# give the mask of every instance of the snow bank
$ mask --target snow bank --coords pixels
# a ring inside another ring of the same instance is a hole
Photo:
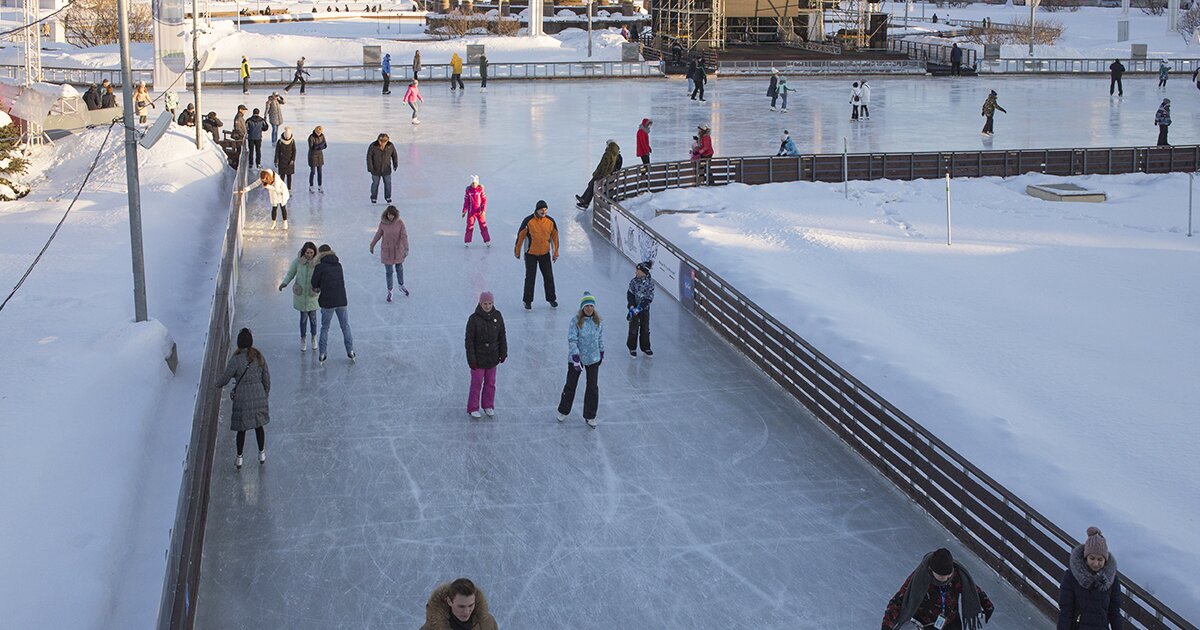
[[[954,181],[954,246],[945,244],[944,181],[851,183],[849,200],[843,200],[841,185],[803,183],[674,190],[641,197],[626,204],[661,232],[1078,539],[1090,524],[1102,527],[1125,572],[1187,618],[1200,618],[1200,588],[1194,579],[1200,558],[1196,532],[1200,527],[1200,453],[1193,391],[1199,381],[1200,295],[1192,289],[1200,262],[1200,238],[1186,239],[1188,179],[1185,174],[1074,177],[1070,181],[1108,192],[1108,203],[1048,203],[1024,195],[1026,184],[1056,179],[1038,175]],[[704,212],[654,217],[655,208]]]
[[[134,323],[124,158],[119,127],[113,134],[91,181],[39,265],[0,315],[0,336],[5,342],[0,381],[7,385],[0,399],[0,478],[8,480],[0,496],[5,532],[0,538],[0,616],[6,626],[28,628],[152,627],[157,612],[181,474],[228,201],[227,165],[213,146],[197,152],[190,134],[172,130],[152,150],[140,152],[146,271],[151,322]],[[0,283],[6,290],[16,283],[52,231],[86,172],[106,129],[63,138],[39,155],[30,172],[40,173],[28,198],[0,206]],[[178,344],[180,367],[173,376],[164,361],[172,342]]]

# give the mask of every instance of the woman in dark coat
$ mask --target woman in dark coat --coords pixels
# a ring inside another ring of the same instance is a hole
[[[269,421],[269,411],[268,398],[271,384],[269,371],[264,357],[253,345],[253,338],[250,329],[242,328],[237,337],[237,349],[227,364],[222,378],[216,383],[217,387],[224,387],[231,379],[236,381],[231,396],[233,403],[231,417],[231,430],[236,431],[237,456],[234,467],[241,469],[246,431],[253,429],[257,440],[260,464],[265,464],[265,426]]]
[[[488,417],[494,416],[495,379],[496,367],[507,359],[507,344],[504,320],[500,312],[494,308],[494,299],[492,293],[486,291],[480,294],[479,303],[475,311],[468,319],[465,336],[465,345],[467,362],[471,372],[471,383],[467,405],[468,414],[473,418],[481,418],[480,406]]]
[[[283,133],[280,139],[275,146],[275,156],[274,161],[276,168],[276,173],[283,178],[290,191],[295,168],[296,155],[297,151],[296,144],[290,127],[284,127]]]
[[[1060,612],[1056,630],[1124,630],[1123,621],[1120,614],[1122,596],[1115,558],[1108,551],[1106,541],[1100,530],[1095,527],[1088,527],[1086,541],[1072,550],[1067,569],[1061,583],[1058,601]]]
[[[323,193],[323,168],[324,162],[323,151],[328,147],[324,136],[322,126],[317,126],[313,131],[308,138],[308,164],[310,168],[309,183],[309,192],[313,192],[314,176],[315,174],[317,187],[318,192]]]

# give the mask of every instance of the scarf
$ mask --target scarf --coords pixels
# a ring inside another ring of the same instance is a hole
[[[959,602],[962,626],[967,630],[979,630],[984,625],[984,616],[977,589],[969,572],[957,562],[953,563],[962,584],[962,591],[959,597]],[[927,566],[932,553],[926,554],[914,572],[900,609],[898,620],[901,624],[911,620],[926,597],[933,576]]]
[[[1110,553],[1103,569],[1099,572],[1092,572],[1087,564],[1082,545],[1078,545],[1071,553],[1069,564],[1070,571],[1082,588],[1087,589],[1096,588],[1101,591],[1108,591],[1115,581],[1117,570],[1116,558]]]

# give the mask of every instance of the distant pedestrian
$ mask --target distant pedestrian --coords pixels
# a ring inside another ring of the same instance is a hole
[[[283,229],[288,229],[287,209],[286,205],[290,199],[290,192],[284,180],[276,175],[272,169],[262,169],[257,179],[253,183],[242,189],[243,194],[260,186],[268,192],[269,200],[271,207],[271,230],[276,229],[276,223],[277,211],[282,213]]]
[[[1162,59],[1158,69],[1158,88],[1165,90],[1171,69],[1166,59]]]
[[[298,61],[297,59],[294,75],[291,82],[285,87],[285,92],[289,92],[292,87],[298,82],[300,83],[300,94],[304,94],[306,89],[306,76],[310,76],[310,73],[304,68],[306,58],[302,56]]]
[[[982,107],[981,115],[985,117],[985,124],[982,131],[983,136],[992,136],[994,133],[993,124],[994,114],[996,110],[1007,113],[1006,109],[999,105],[997,100],[998,96],[996,90],[991,90]]]
[[[586,373],[586,384],[584,396],[583,415],[585,421],[592,429],[597,426],[596,418],[598,409],[598,371],[604,357],[603,329],[601,319],[596,309],[596,299],[591,293],[585,291],[579,305],[579,311],[569,321],[567,339],[569,362],[567,367],[566,380],[560,399],[557,418],[562,423],[570,413],[572,408],[581,371]]]
[[[687,84],[687,90],[688,94],[692,94],[695,86],[695,80],[696,62],[695,58],[690,58],[686,72]]]
[[[649,139],[649,134],[653,121],[648,118],[644,118],[638,128],[636,134],[636,154],[641,160],[643,165],[649,165],[652,151]]]
[[[1200,67],[1197,67],[1193,72],[1191,80],[1199,90],[1200,88]],[[109,89],[111,90],[111,86]]]
[[[308,151],[307,160],[310,168],[309,181],[309,193],[313,192],[314,176],[316,181],[317,189],[318,193],[323,193],[323,172],[324,158],[323,153],[327,146],[327,142],[323,133],[323,126],[317,125],[308,138]]]
[[[402,100],[409,105],[412,111],[411,124],[417,125],[421,122],[418,117],[418,112],[419,108],[418,101],[423,104],[423,98],[420,93],[418,80],[415,78],[410,81]]]
[[[795,91],[795,89],[790,87],[785,76],[780,76],[777,87],[777,91],[782,101],[781,113],[787,113],[788,109],[788,95],[790,91]]]
[[[185,109],[178,115],[177,123],[182,126],[194,127],[196,123],[194,104],[189,103]]]
[[[347,309],[348,303],[343,270],[336,253],[325,243],[318,248],[317,264],[312,277],[311,284],[313,289],[317,294],[322,317],[319,341],[319,362],[323,365],[327,358],[328,339],[332,318],[336,315],[343,337],[344,344],[348,357],[353,364],[356,360]]]
[[[627,347],[632,357],[636,357],[639,346],[646,357],[653,357],[650,340],[650,306],[654,299],[655,287],[651,274],[653,261],[646,261],[635,265],[635,276],[630,280],[627,290],[627,320],[629,324],[627,340]]]
[[[1110,73],[1110,97],[1115,89],[1118,96],[1123,96],[1122,76],[1125,71],[1125,68],[1119,59],[1115,59],[1113,63],[1109,65]]]
[[[861,114],[863,118],[870,118],[869,106],[871,98],[871,89],[867,80],[862,80],[860,83],[860,89],[861,93],[860,97],[861,109]]]
[[[246,56],[242,56],[241,63],[239,69],[239,77],[241,78],[243,90],[243,94],[249,94],[249,87],[250,67]]]
[[[480,185],[478,175],[472,175],[472,180],[465,190],[462,215],[466,220],[464,240],[465,245],[472,243],[474,222],[478,221],[481,235],[485,244],[490,248],[490,236],[486,222],[487,199],[485,189]]]
[[[245,113],[247,109],[245,105],[239,105],[233,123],[233,130],[231,134],[231,139],[239,144],[239,151],[242,144],[248,141],[248,123],[246,119]]]
[[[103,89],[101,105],[102,110],[103,109],[113,108],[117,106],[113,85],[107,85],[107,87]],[[106,79],[104,83],[108,83]]]
[[[698,134],[695,138],[694,161],[696,161],[699,171],[697,175],[705,185],[711,185],[711,173],[709,169],[709,161],[715,155],[715,151],[712,142],[710,127],[706,124],[702,124],[698,126]]]
[[[164,109],[170,113],[173,119],[178,116],[177,112],[179,107],[179,97],[177,93],[172,90],[168,90],[164,95]]]
[[[623,25],[621,28],[620,33],[625,41],[631,41],[631,34],[627,26]]]
[[[421,61],[421,55],[419,50],[415,50],[414,56],[412,64],[413,76],[414,79],[418,78],[418,76],[422,66]]]
[[[995,607],[967,570],[953,559],[949,550],[943,548],[926,554],[889,602],[882,623],[882,630],[899,630],[912,620],[922,628],[938,628],[942,630],[977,630],[989,621]]]
[[[1059,612],[1057,630],[1120,630],[1125,626],[1121,614],[1122,595],[1120,579],[1115,558],[1108,550],[1105,538],[1098,527],[1088,527],[1086,541],[1073,549],[1068,560],[1068,566],[1061,581],[1058,603]]]
[[[272,135],[272,143],[276,143],[278,139],[279,127],[284,123],[282,110],[285,103],[285,98],[277,92],[272,92],[265,104],[265,108],[266,120],[270,123]]]
[[[390,204],[383,212],[376,232],[369,245],[369,251],[373,255],[376,244],[380,244],[380,259],[385,268],[385,274],[387,290],[386,302],[392,303],[393,281],[393,272],[400,290],[406,297],[411,294],[405,286],[403,264],[409,252],[409,242],[405,222],[400,218],[398,209]]]
[[[146,124],[148,119],[148,108],[157,108],[149,94],[144,81],[138,83],[133,95],[133,101],[136,113],[139,118],[140,124]]]
[[[961,69],[963,57],[963,50],[959,47],[957,43],[954,43],[950,51],[951,71],[952,76],[961,76]]]
[[[458,89],[465,90],[465,86],[462,81],[463,60],[457,53],[453,53],[451,59],[451,71],[452,71],[450,83],[452,92]]]
[[[799,155],[798,150],[788,131],[784,130],[777,156],[795,156]]]
[[[606,141],[605,151],[595,169],[583,194],[576,196],[578,209],[585,210],[590,206],[593,199],[596,182],[610,175],[621,168],[624,160],[620,154],[619,146],[613,138]]]
[[[471,374],[470,386],[467,402],[467,413],[473,418],[480,419],[480,408],[489,418],[495,415],[495,387],[497,366],[506,360],[508,352],[505,324],[500,311],[495,308],[493,293],[484,290],[480,295],[476,309],[468,318],[465,335],[465,346],[467,363]]]
[[[210,133],[215,143],[221,143],[221,134],[220,129],[224,124],[218,117],[215,111],[210,111],[202,120],[202,127],[204,131]]]
[[[779,71],[773,67],[766,94],[771,100],[770,111],[776,111],[777,100],[779,95],[778,93]]]
[[[1170,99],[1164,98],[1155,115],[1155,124],[1159,127],[1159,132],[1157,146],[1169,146],[1168,139],[1168,129],[1171,123],[1170,110]]]
[[[274,161],[276,174],[284,180],[289,191],[291,190],[297,153],[297,147],[290,127],[285,127],[280,140],[275,144]]]
[[[691,100],[696,100],[698,93],[700,102],[705,101],[704,94],[707,81],[707,73],[703,57],[697,61],[693,77],[694,87],[691,96]]]
[[[497,623],[488,610],[488,603],[482,592],[468,578],[460,578],[448,583],[439,585],[430,596],[426,606],[426,621],[420,630],[498,630]]]
[[[381,65],[381,70],[383,81],[382,95],[390,94],[390,79],[392,71],[391,62],[391,57],[390,52],[384,55]]]
[[[394,146],[390,141],[388,134],[382,132],[369,147],[367,153],[367,169],[372,179],[370,194],[371,203],[377,203],[379,183],[383,181],[385,202],[392,203],[392,173],[398,169],[398,157]]]
[[[489,62],[486,55],[481,53],[479,59],[479,71],[481,80],[480,89],[481,92],[486,92],[488,73]]]
[[[539,267],[543,278],[545,298],[552,308],[557,308],[556,295],[552,264],[557,261],[559,254],[559,236],[555,220],[548,215],[548,204],[543,200],[539,200],[536,204],[534,212],[523,220],[518,231],[513,255],[521,260],[523,245],[526,272],[524,281],[523,302],[526,310],[531,310],[535,280]]]
[[[271,387],[270,373],[264,357],[260,351],[253,347],[253,337],[249,328],[241,328],[236,339],[237,349],[227,363],[221,379],[215,385],[221,389],[233,379],[235,384],[230,396],[233,402],[230,417],[230,429],[236,432],[236,452],[235,467],[240,470],[242,465],[246,431],[254,429],[259,452],[259,463],[265,465],[265,425],[269,423],[269,394]]]
[[[852,112],[851,121],[859,121],[861,105],[861,89],[858,82],[854,82],[852,85],[852,90],[849,103],[852,105]]]
[[[93,82],[82,97],[82,99],[88,111],[101,109],[101,100],[102,96],[98,85]]]
[[[301,339],[300,349],[302,353],[307,351],[309,333],[311,333],[311,346],[313,350],[318,350],[317,323],[318,296],[312,289],[311,279],[316,266],[317,246],[312,242],[305,242],[297,256],[291,263],[286,274],[278,288],[280,292],[295,280],[292,288],[293,298],[293,308],[299,312],[300,339]]]
[[[256,168],[261,168],[262,150],[262,142],[263,134],[269,126],[267,122],[260,114],[259,109],[255,108],[252,112],[252,116],[246,120],[247,133],[247,137],[250,149],[249,159],[248,163],[252,163]]]

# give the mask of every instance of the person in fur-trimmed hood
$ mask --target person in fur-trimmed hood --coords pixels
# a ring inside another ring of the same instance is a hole
[[[480,589],[468,578],[460,578],[451,582],[439,585],[432,593],[426,605],[426,621],[420,630],[498,630],[497,622],[489,612],[486,598]]]
[[[1116,560],[1108,551],[1106,540],[1098,527],[1088,527],[1087,540],[1073,549],[1070,556],[1067,569],[1061,583],[1058,601],[1060,610],[1056,630],[1123,630],[1123,620],[1120,614],[1122,598]]]
[[[949,549],[941,548],[926,555],[890,601],[882,621],[882,630],[905,628],[905,624],[911,620],[929,628],[939,627],[943,630],[979,630],[989,620],[994,611],[994,606],[984,591],[977,586],[969,572],[953,559]],[[935,625],[940,618],[942,625]]]

